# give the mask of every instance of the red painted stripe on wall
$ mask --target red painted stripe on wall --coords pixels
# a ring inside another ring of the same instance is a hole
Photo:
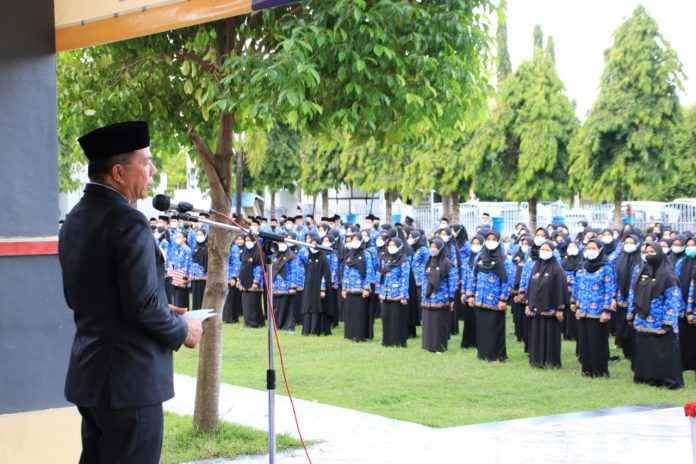
[[[20,256],[43,255],[54,255],[58,253],[58,239],[55,235],[54,237],[36,238],[21,238],[17,237],[5,238],[0,239],[0,256]]]

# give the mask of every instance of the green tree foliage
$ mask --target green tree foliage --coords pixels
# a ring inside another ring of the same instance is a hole
[[[615,202],[615,222],[620,222],[620,205],[623,198],[647,198],[662,199],[665,195],[665,178],[673,169],[674,142],[672,133],[681,116],[677,92],[681,88],[682,68],[677,55],[660,33],[657,24],[642,6],[638,6],[627,20],[615,31],[613,45],[605,54],[605,65],[600,85],[600,93],[574,143],[572,167],[570,172],[573,187],[598,199],[609,198]]]
[[[295,184],[300,174],[300,156],[299,152],[302,140],[300,134],[286,125],[281,124],[269,131],[265,139],[263,156],[259,156],[257,160],[253,159],[249,162],[250,180],[251,189],[261,192],[268,187],[272,195],[281,189],[294,190]]]
[[[512,67],[507,43],[508,41],[507,27],[505,14],[507,9],[507,0],[501,0],[498,10],[499,11],[496,36],[497,52],[497,77],[499,83],[512,74]]]
[[[690,107],[683,109],[683,117],[679,124],[675,126],[673,138],[675,144],[674,157],[674,162],[675,168],[670,173],[667,190],[666,198],[670,199],[682,197],[693,197],[696,193],[696,104]]]
[[[535,46],[533,59],[522,62],[514,75],[502,82],[498,100],[490,120],[482,124],[466,147],[464,155],[470,159],[469,167],[474,188],[478,194],[484,197],[526,199],[530,202],[531,225],[535,226],[536,203],[542,199],[553,199],[570,193],[565,182],[568,156],[568,143],[579,125],[574,113],[574,106],[564,93],[564,87],[556,72],[554,59],[550,50]],[[538,25],[534,33],[535,45],[543,41]]]

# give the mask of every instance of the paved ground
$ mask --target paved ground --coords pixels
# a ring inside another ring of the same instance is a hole
[[[608,410],[507,421],[439,429],[304,400],[295,400],[304,438],[321,442],[309,448],[313,464],[376,463],[425,464],[473,463],[490,464],[574,464],[578,463],[613,464],[631,463],[683,464],[692,462],[689,424],[681,407],[647,408],[616,408]],[[220,411],[224,420],[266,430],[268,424],[266,392],[223,384],[221,388]],[[175,380],[176,397],[165,404],[165,410],[192,415],[195,395],[195,378],[176,374]],[[297,436],[289,401],[286,397],[276,395],[276,430]],[[276,463],[299,463],[308,462],[302,450],[278,455]],[[268,456],[253,456],[231,460],[213,460],[205,463],[268,463]]]

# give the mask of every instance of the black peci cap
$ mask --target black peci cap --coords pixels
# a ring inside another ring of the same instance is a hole
[[[99,160],[145,148],[150,146],[149,131],[147,122],[143,121],[129,121],[109,125],[94,130],[82,136],[78,140],[88,160]]]

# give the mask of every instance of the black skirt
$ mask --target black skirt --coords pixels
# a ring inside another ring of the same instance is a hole
[[[344,337],[351,340],[358,341],[372,340],[374,336],[373,325],[374,321],[369,303],[369,298],[364,298],[359,294],[348,294],[343,303],[345,324],[344,322]]]
[[[230,323],[238,323],[241,312],[241,293],[239,289],[228,285],[228,294],[223,307],[223,322]]]
[[[181,287],[173,286],[172,289],[172,305],[182,308],[189,309],[189,289],[185,287]]]
[[[192,310],[202,309],[202,303],[205,289],[206,285],[206,280],[193,280],[191,286],[191,291],[192,299],[191,297],[192,305]]]
[[[530,319],[529,345],[530,349],[529,356],[530,366],[542,368],[545,367],[557,368],[561,368],[561,334],[562,324],[557,320],[555,316],[535,316]]]
[[[457,335],[460,333],[459,328],[459,321],[463,318],[464,310],[465,305],[461,303],[461,292],[458,287],[455,292],[454,307],[454,311],[451,312],[450,325],[450,335]]]
[[[501,311],[478,308],[476,310],[476,325],[477,347],[478,351],[477,358],[488,361],[503,361],[507,359],[506,346],[505,323],[505,312]]]
[[[167,301],[169,304],[173,304],[173,296],[172,294],[173,290],[172,277],[166,277],[164,281],[164,285],[166,297],[167,297]]]
[[[564,339],[569,340],[577,340],[578,332],[577,324],[577,320],[575,316],[575,313],[570,310],[570,308],[566,308],[564,311],[564,315],[563,330]]]
[[[303,295],[303,291],[297,291],[291,301],[291,305],[296,325],[303,325],[302,303]]]
[[[682,388],[684,385],[682,371],[682,366],[678,339],[672,331],[665,334],[649,334],[636,331],[634,341],[634,356],[633,360],[634,374],[634,381],[638,383],[644,383],[655,386],[666,387],[672,389]]]
[[[581,318],[578,322],[578,351],[583,375],[591,377],[608,377],[609,373],[608,369],[609,347],[608,343],[609,329],[607,323],[600,323],[599,319],[585,318]]]
[[[527,316],[524,310],[526,305],[522,308],[520,316],[521,324],[522,339],[524,346],[524,352],[529,354],[529,337],[530,325],[531,317]]]
[[[338,315],[338,322],[343,322],[344,320],[344,306],[345,300],[340,296],[341,294],[342,287],[340,284],[338,287],[337,293],[338,297],[336,299],[337,303]]]
[[[401,305],[400,302],[385,301],[381,303],[381,314],[383,334],[382,335],[382,345],[387,346],[393,346],[406,347],[409,334],[409,309],[408,305]]]
[[[416,327],[420,326],[421,319],[420,310],[420,293],[421,287],[416,286],[415,280],[412,271],[409,276],[409,295],[407,312],[408,310],[408,332],[410,338],[416,338],[417,334],[417,330]]]
[[[381,313],[381,307],[379,297],[375,292],[375,285],[371,284],[370,296],[368,297],[370,310],[374,319],[379,318]]]
[[[434,309],[422,307],[422,348],[431,352],[442,352],[446,351],[448,347],[451,313],[450,308]]]
[[[679,318],[679,340],[682,362],[683,370],[696,370],[696,325],[689,324],[685,319]]]
[[[257,328],[264,327],[265,323],[262,308],[262,303],[263,293],[259,292],[251,292],[243,291],[241,294],[241,300],[244,319],[244,327]]]
[[[316,313],[314,312],[305,312],[302,329],[302,335],[308,336],[309,335],[331,335],[332,321],[325,312]]]
[[[462,348],[469,348],[477,346],[476,321],[476,309],[468,306],[466,303],[464,310],[464,314],[463,333],[461,345]]]
[[[292,301],[295,295],[273,295],[273,306],[275,314],[276,325],[279,330],[283,330],[294,331],[296,323],[292,305]]]
[[[617,307],[616,314],[616,330],[615,345],[622,348],[625,359],[631,359],[633,348],[635,332],[633,328],[628,325],[627,317],[627,308],[623,307]]]
[[[511,310],[514,327],[514,331],[517,341],[519,342],[523,340],[522,325],[524,314],[524,304],[519,302],[517,303],[513,302],[511,306]]]

